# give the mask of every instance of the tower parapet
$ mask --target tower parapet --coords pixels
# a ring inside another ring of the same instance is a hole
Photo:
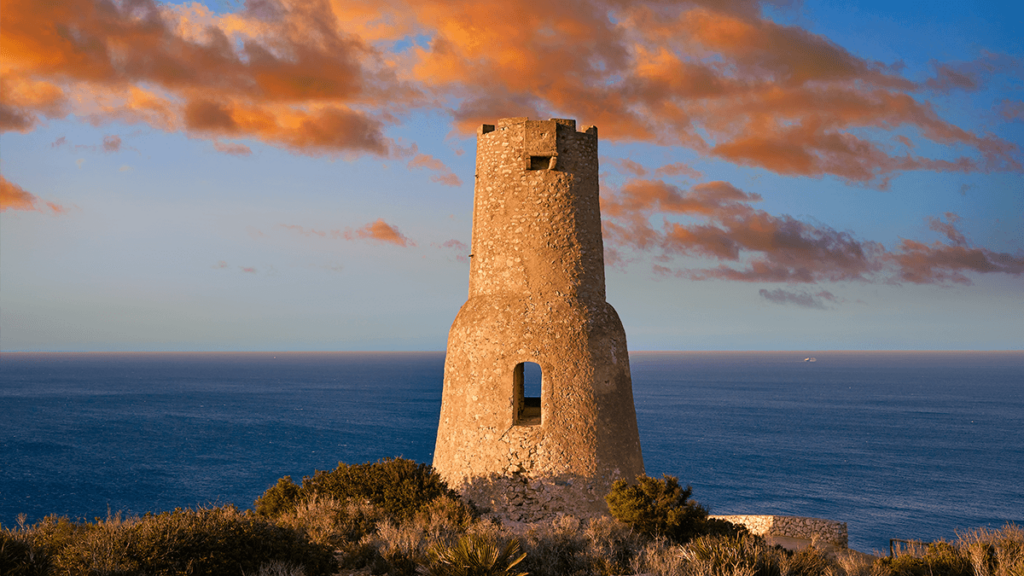
[[[531,121],[526,118],[508,118],[478,129],[469,297],[450,328],[434,467],[452,486],[462,488],[477,504],[526,519],[558,510],[586,516],[607,512],[603,498],[616,478],[633,478],[644,471],[634,407],[625,334],[615,310],[606,302],[599,198],[597,129],[589,126],[578,132],[574,120]],[[535,363],[542,373],[539,393],[528,389],[525,365]],[[520,490],[520,496],[508,496],[511,489]],[[547,503],[541,507],[531,494]]]

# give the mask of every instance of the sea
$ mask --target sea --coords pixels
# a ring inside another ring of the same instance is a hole
[[[887,552],[890,538],[921,540],[953,539],[966,530],[1024,523],[1024,352],[821,352],[631,352],[633,389],[646,472],[652,476],[670,475],[693,487],[693,497],[715,514],[775,514],[824,518],[846,522],[852,549]],[[54,514],[88,520],[118,512],[130,515],[188,507],[232,503],[244,509],[280,477],[300,478],[345,463],[359,463],[400,456],[429,464],[434,447],[443,379],[444,353],[138,353],[0,354],[0,525],[10,527]]]

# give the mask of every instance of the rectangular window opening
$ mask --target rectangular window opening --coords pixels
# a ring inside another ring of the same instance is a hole
[[[530,362],[516,364],[513,375],[515,402],[515,424],[526,426],[541,424],[542,416],[541,406],[542,370],[538,364]]]
[[[552,156],[530,156],[530,170],[546,170],[550,169]]]

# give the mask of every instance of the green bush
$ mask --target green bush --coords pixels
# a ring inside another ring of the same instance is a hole
[[[276,484],[270,488],[260,497],[255,501],[254,510],[260,515],[267,518],[276,518],[294,509],[299,502],[302,492],[300,487],[293,482],[291,476],[284,476],[278,480]]]
[[[283,478],[255,501],[255,507],[258,514],[270,518],[275,518],[288,511],[293,510],[298,503],[309,499],[316,495],[322,498],[332,498],[342,503],[353,502],[368,502],[380,509],[386,515],[397,520],[407,520],[427,504],[442,496],[458,498],[457,493],[450,489],[429,465],[416,463],[406,459],[396,458],[382,460],[375,463],[348,465],[340,463],[334,471],[318,471],[311,477],[304,477],[301,487],[295,485],[288,476]]]
[[[709,523],[707,510],[691,498],[692,487],[681,488],[676,477],[666,475],[660,480],[639,474],[634,485],[618,479],[605,499],[611,513],[616,519],[630,526],[638,532],[650,538],[665,537],[677,543],[685,543],[697,536],[711,532],[726,531],[719,519]]]

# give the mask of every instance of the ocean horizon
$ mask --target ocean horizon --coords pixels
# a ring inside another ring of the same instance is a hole
[[[1024,465],[1024,351],[981,352],[782,352],[630,352],[633,388],[647,475],[671,474],[694,489],[693,496],[715,514],[773,514],[827,518],[848,523],[851,547],[863,551],[886,550],[889,538],[948,539],[965,530],[1024,522],[1024,495],[1019,487]],[[23,512],[31,523],[50,513],[86,520],[118,510],[132,515],[198,505],[233,503],[244,509],[280,476],[300,477],[338,465],[398,456],[429,463],[433,454],[443,376],[444,352],[256,352],[4,353],[0,357],[0,522],[9,528]]]

